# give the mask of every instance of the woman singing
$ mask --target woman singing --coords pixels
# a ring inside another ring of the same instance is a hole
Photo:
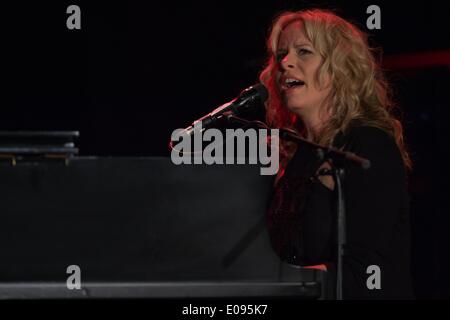
[[[268,41],[269,61],[259,78],[269,90],[269,98],[266,103],[268,123],[273,127],[290,128],[306,139],[326,146],[332,145],[342,150],[352,152],[371,161],[371,168],[367,170],[345,163],[344,193],[346,209],[346,244],[344,248],[343,281],[343,299],[409,299],[413,297],[410,275],[410,231],[406,174],[412,163],[403,143],[402,125],[393,115],[388,86],[368,44],[366,36],[356,26],[328,11],[315,9],[304,11],[284,13],[274,21]],[[320,163],[311,148],[283,141],[280,150],[281,167],[276,180],[273,197],[268,212],[268,226],[274,248],[282,260],[295,265],[306,266],[324,264],[332,275],[336,269],[337,253],[335,180],[328,173],[331,166],[330,162]],[[379,271],[379,282],[374,286],[367,283],[374,265]]]

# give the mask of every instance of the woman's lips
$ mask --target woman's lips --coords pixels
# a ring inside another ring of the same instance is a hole
[[[282,84],[281,87],[282,92],[287,93],[294,92],[292,91],[303,89],[305,85],[305,84],[298,85],[292,86],[287,86],[284,84]]]
[[[298,89],[302,88],[305,84],[306,83],[302,80],[298,78],[291,76],[286,75],[280,78],[280,86],[283,91],[290,91],[294,89]]]

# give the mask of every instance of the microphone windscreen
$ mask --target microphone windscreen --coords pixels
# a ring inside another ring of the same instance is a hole
[[[268,91],[264,85],[260,83],[259,83],[254,86],[254,87],[258,93],[259,98],[261,102],[262,103],[263,103],[267,100],[268,96]]]

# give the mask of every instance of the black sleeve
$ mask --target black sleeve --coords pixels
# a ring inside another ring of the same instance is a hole
[[[367,171],[347,164],[346,175],[344,184],[345,190],[346,203],[348,214],[348,243],[369,248],[378,251],[384,251],[388,248],[390,239],[388,235],[393,233],[395,224],[398,219],[398,213],[404,200],[406,183],[405,172],[401,156],[393,138],[379,129],[368,127],[362,127],[354,131],[347,150],[355,153],[370,160],[371,166]]]
[[[346,209],[346,220],[347,242],[345,247],[344,268],[344,298],[410,298],[409,259],[409,227],[406,185],[406,175],[401,155],[393,138],[382,130],[372,127],[353,127],[344,137],[344,150],[352,152],[371,160],[371,168],[367,170],[350,165],[345,166],[344,194]],[[283,187],[278,190],[279,199],[275,201],[269,216],[269,228],[275,249],[282,259],[304,266],[309,265],[326,264],[331,271],[330,275],[335,277],[337,245],[336,218],[336,192],[330,190],[316,179],[310,179],[314,170],[305,170],[308,164],[313,162],[305,152],[292,162],[286,171]],[[367,268],[372,265],[378,266],[381,271],[381,290],[369,290],[366,285],[368,277]],[[295,198],[300,204],[294,213],[289,206],[293,203]],[[299,192],[295,184],[302,185],[306,178],[305,192]]]
[[[268,212],[268,226],[273,248],[283,261],[298,265],[311,265],[320,264],[331,259],[332,248],[331,244],[333,228],[332,228],[334,216],[332,212],[334,204],[332,191],[328,189],[318,180],[311,179],[320,165],[315,151],[305,147],[298,150],[289,163],[283,176],[275,188]]]
[[[372,161],[369,171],[349,164],[345,165],[344,193],[346,209],[346,233],[347,239],[344,260],[344,298],[410,298],[409,259],[409,238],[408,199],[406,189],[406,174],[401,155],[393,138],[382,130],[372,127],[355,127],[350,130],[345,139],[345,150],[355,153]],[[304,210],[299,213],[300,219],[299,223],[300,237],[299,245],[300,265],[326,264],[335,278],[337,256],[336,193],[329,190],[317,180],[311,180]],[[368,289],[367,280],[371,274],[367,274],[367,268],[372,265],[378,266],[381,271],[381,289]]]
[[[371,160],[371,166],[369,170],[364,170],[347,164],[344,185],[344,191],[346,210],[346,219],[347,241],[345,248],[344,267],[344,299],[347,292],[347,298],[377,298],[402,297],[406,286],[409,262],[409,238],[408,204],[406,186],[406,174],[401,155],[394,139],[382,130],[371,127],[359,127],[352,130],[345,149]],[[366,283],[369,276],[367,269],[371,264],[379,267],[381,271],[381,290],[369,290]]]

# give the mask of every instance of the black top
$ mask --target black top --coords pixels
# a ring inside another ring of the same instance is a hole
[[[408,299],[413,297],[410,275],[410,243],[409,200],[406,183],[406,173],[400,152],[393,137],[383,131],[374,127],[352,125],[346,133],[338,135],[334,145],[371,160],[371,167],[368,171],[349,164],[345,165],[344,193],[346,209],[346,244],[344,248],[343,291],[344,299],[369,299],[373,298],[386,299]],[[329,189],[314,177],[320,165],[314,151],[308,147],[301,146],[289,163],[275,188],[268,214],[268,226],[274,248],[281,259],[291,264],[302,265],[326,264],[331,273],[335,272],[337,246],[336,217],[336,192]],[[366,270],[373,264],[380,268],[381,289],[368,290],[367,281],[374,272]]]

